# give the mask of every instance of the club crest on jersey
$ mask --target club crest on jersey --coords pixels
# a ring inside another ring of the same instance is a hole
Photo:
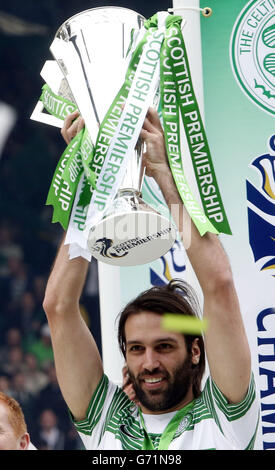
[[[175,438],[176,437],[186,430],[190,424],[192,420],[192,414],[190,413],[188,413],[182,420],[179,425],[175,434]]]
[[[254,261],[259,264],[261,271],[269,271],[275,278],[275,134],[270,139],[269,144],[270,150],[270,154],[264,154],[254,159],[251,166],[257,170],[260,175],[261,181],[261,188],[256,188],[250,181],[246,181],[248,207],[249,241],[254,257]]]

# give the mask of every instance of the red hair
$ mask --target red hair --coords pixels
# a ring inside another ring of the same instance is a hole
[[[8,411],[8,418],[11,425],[17,438],[21,437],[21,436],[27,432],[27,428],[23,412],[20,405],[19,404],[16,400],[11,397],[10,397],[2,392],[0,392],[0,402],[1,402],[7,407]]]

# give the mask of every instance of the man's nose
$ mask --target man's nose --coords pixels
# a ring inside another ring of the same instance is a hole
[[[143,365],[144,369],[146,369],[151,372],[160,366],[160,362],[158,353],[152,349],[147,349],[145,352]]]

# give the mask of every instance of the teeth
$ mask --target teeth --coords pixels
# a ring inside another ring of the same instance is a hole
[[[152,378],[148,379],[145,379],[145,382],[148,383],[156,383],[161,381],[163,379],[159,378]]]

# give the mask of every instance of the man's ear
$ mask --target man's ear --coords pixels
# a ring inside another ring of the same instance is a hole
[[[30,441],[30,437],[28,433],[24,433],[21,437],[20,439],[19,448],[21,450],[28,450],[29,445]]]
[[[201,353],[200,348],[198,344],[199,338],[197,338],[193,341],[192,346],[192,350],[191,348],[192,354],[192,364],[197,365],[199,362],[200,361],[200,357]]]

